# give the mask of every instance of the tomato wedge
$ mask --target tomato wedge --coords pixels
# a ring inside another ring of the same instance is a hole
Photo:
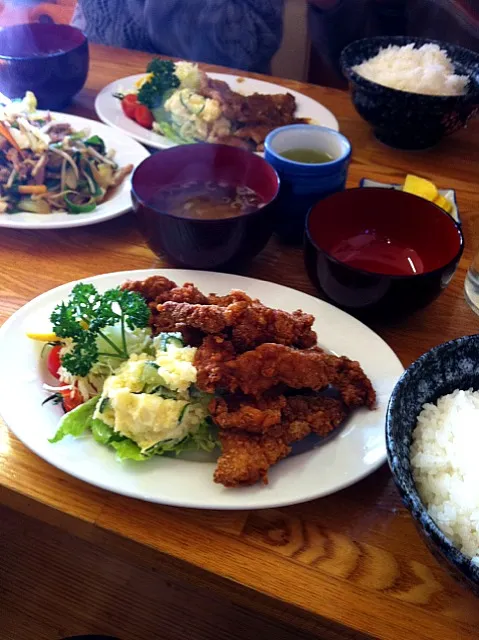
[[[131,119],[135,119],[135,110],[138,105],[137,95],[133,94],[128,94],[122,99],[121,104],[123,111],[127,117]]]
[[[51,375],[58,379],[59,379],[58,371],[61,365],[60,355],[60,351],[63,346],[60,345],[53,346],[48,355],[47,362],[47,368]]]
[[[147,129],[151,129],[153,124],[154,120],[153,116],[150,110],[144,105],[139,104],[135,109],[135,119],[138,124]]]
[[[84,400],[79,390],[76,387],[72,390],[66,389],[59,392],[62,396],[62,402],[65,412],[68,412],[80,405],[83,404]]]

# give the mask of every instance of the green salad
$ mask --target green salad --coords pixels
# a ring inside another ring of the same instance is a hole
[[[184,344],[181,334],[166,332],[153,337],[148,323],[150,312],[143,298],[138,293],[114,288],[100,295],[93,285],[79,284],[74,287],[68,301],[57,306],[51,316],[52,327],[58,342],[51,347],[58,350],[58,368],[55,372],[63,397],[77,397],[76,406],[65,413],[51,442],[55,443],[67,436],[79,437],[89,433],[99,443],[113,449],[119,459],[142,461],[157,455],[203,450],[212,451],[217,445],[217,433],[209,416],[208,407],[211,397],[196,388],[195,348]]]

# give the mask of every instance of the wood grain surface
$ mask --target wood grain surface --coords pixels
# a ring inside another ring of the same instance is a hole
[[[216,596],[324,639],[372,636],[389,640],[414,637],[420,640],[442,638],[479,638],[477,600],[451,579],[426,550],[399,498],[388,470],[384,467],[364,481],[337,494],[306,504],[277,510],[226,513],[167,508],[112,495],[71,478],[35,457],[0,423],[0,504],[73,534],[137,567],[154,567],[199,590],[209,588]],[[467,247],[454,279],[446,291],[426,309],[395,325],[373,327],[385,338],[406,365],[432,346],[449,339],[476,332],[479,322],[463,300],[464,275],[478,242],[479,190],[478,186],[479,120],[431,151],[411,153],[391,150],[376,141],[367,125],[356,115],[347,93],[283,80],[277,81],[320,101],[337,115],[341,129],[354,145],[348,186],[356,186],[361,177],[398,182],[410,171],[431,179],[440,187],[456,188]],[[153,255],[145,245],[129,214],[120,219],[87,228],[58,231],[1,231],[0,323],[31,298],[63,282],[111,271],[171,266]],[[87,85],[68,111],[94,118],[93,103],[96,93],[106,84],[119,77],[143,71],[148,55],[93,46],[91,69]],[[301,248],[285,248],[274,239],[244,274],[276,282],[314,294],[303,268]],[[83,553],[90,554],[89,548],[78,545],[77,565],[82,566]],[[48,528],[39,525],[39,536],[48,536]],[[3,564],[0,572],[15,570]]]

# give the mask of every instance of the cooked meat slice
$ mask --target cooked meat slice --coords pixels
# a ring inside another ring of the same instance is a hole
[[[62,141],[67,135],[71,135],[73,132],[71,125],[67,123],[53,123],[47,130],[52,143],[57,143]]]
[[[261,94],[257,93],[247,96],[232,91],[227,83],[204,76],[200,88],[200,93],[205,96],[216,100],[220,103],[223,115],[234,123],[263,125],[268,125],[272,128],[286,124],[291,124],[294,119],[294,114],[296,107],[296,102],[293,94]]]
[[[235,134],[236,137],[244,139],[249,139],[253,140],[256,145],[264,143],[265,139],[272,129],[270,125],[248,125],[244,127],[237,130]]]

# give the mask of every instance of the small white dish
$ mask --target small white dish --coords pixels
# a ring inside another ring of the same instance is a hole
[[[461,225],[461,220],[457,204],[456,195],[455,191],[451,189],[438,189],[438,193],[448,200],[451,204],[453,208],[452,212],[450,214],[453,219]],[[402,190],[402,185],[393,183],[383,183],[368,179],[364,178],[360,180],[359,187],[369,187],[390,188],[398,190]]]

